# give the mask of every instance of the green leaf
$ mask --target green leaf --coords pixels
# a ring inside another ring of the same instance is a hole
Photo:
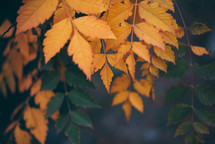
[[[215,91],[214,87],[212,87],[209,85],[202,85],[198,86],[194,88],[195,94],[196,94],[198,98],[201,103],[207,105],[211,105],[215,104]]]
[[[68,94],[70,101],[74,104],[78,106],[85,107],[83,108],[88,107],[99,107],[99,105],[93,100],[91,96],[90,96],[84,92],[80,90],[76,89],[72,89],[74,90],[71,90]]]
[[[178,102],[185,96],[189,89],[186,85],[182,84],[179,84],[179,85],[171,87],[167,92],[165,100],[165,103],[171,104],[169,103],[174,103]]]
[[[65,76],[66,82],[70,85],[72,85],[80,87],[93,87],[92,83],[90,83],[87,79],[86,81],[86,77],[80,70],[74,69],[69,69],[65,72]]]
[[[201,143],[205,143],[205,142],[202,136],[196,134],[195,136],[196,140],[200,142]]]
[[[194,121],[193,126],[196,132],[200,133],[201,134],[209,134],[209,131],[207,127],[201,123],[197,122],[195,122]]]
[[[198,142],[195,136],[195,134],[196,133],[192,132],[185,138],[185,144],[198,144]]]
[[[72,122],[70,122],[70,123],[66,130],[66,134],[68,135],[70,141],[74,144],[79,144],[80,142],[80,129],[77,125]]]
[[[199,119],[206,124],[210,126],[215,126],[215,115],[214,111],[208,108],[203,108],[205,109],[198,110],[195,108],[194,107],[194,112],[195,114],[198,118]]]
[[[194,67],[196,72],[203,78],[207,80],[215,80],[215,62],[202,66],[195,65]]]
[[[69,120],[70,116],[69,118],[69,115],[60,115],[57,120],[56,123],[56,129],[59,134],[63,129],[63,127],[64,129],[66,125]]]
[[[184,104],[178,104],[177,106],[170,111],[168,118],[168,122],[169,124],[173,124],[177,123],[185,118],[189,113],[191,109],[190,105]]]
[[[50,116],[58,110],[59,110],[61,105],[62,105],[65,95],[62,93],[57,93],[56,96],[51,99],[47,106],[46,118],[47,117],[49,117]]]
[[[206,25],[202,23],[197,22],[193,22],[189,29],[192,35],[200,35],[210,31],[212,30]]]
[[[187,121],[189,122],[185,122],[178,126],[178,128],[177,128],[175,133],[175,137],[183,135],[189,132],[193,129],[192,121]]]
[[[167,74],[166,74],[162,72],[160,74],[161,77],[174,78],[180,77],[184,75],[188,70],[188,65],[185,61],[181,59],[177,59],[176,62],[175,66],[173,63],[168,63]]]
[[[179,45],[178,51],[175,47],[174,52],[176,57],[182,57],[186,54],[188,47],[186,44],[180,42]]]
[[[76,111],[72,111],[71,113],[71,117],[72,121],[79,125],[87,127],[93,128],[92,123],[92,122],[87,114],[86,115],[83,111],[77,110]]]
[[[55,71],[51,71],[47,73],[46,73],[42,79],[42,90],[51,90],[55,89],[59,81],[60,76],[59,72]]]
[[[49,70],[54,66],[55,62],[55,58],[50,59],[46,65],[45,62],[45,58],[43,57],[41,61],[41,70],[47,70],[48,71]]]

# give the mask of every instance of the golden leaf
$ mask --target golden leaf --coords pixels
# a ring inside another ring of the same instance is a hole
[[[15,38],[15,42],[17,42],[17,46],[20,50],[20,53],[26,58],[30,57],[29,56],[29,53],[30,49],[28,43],[28,39],[26,34],[22,33],[18,34]]]
[[[98,14],[104,11],[108,8],[108,5],[105,0],[66,0],[66,1],[69,6],[77,11],[87,14]]]
[[[114,6],[109,8],[109,10],[107,20],[108,23],[111,27],[114,26],[118,25],[125,20],[130,16],[132,15],[132,11],[134,6],[132,3],[124,3],[126,4],[121,3],[117,3],[115,4],[114,5]],[[107,13],[105,13],[103,17],[105,19],[106,19]]]
[[[103,68],[100,73],[101,77],[102,80],[109,94],[110,88],[110,84],[111,86],[112,79],[114,75],[107,62],[105,62],[105,64]]]
[[[205,55],[203,54],[209,55],[209,53],[207,49],[203,47],[195,46],[191,46],[191,49],[194,54],[198,56],[200,56]]]
[[[90,81],[91,79],[91,68],[93,59],[93,55],[92,50],[90,45],[79,33],[75,28],[74,35],[72,38],[68,48],[68,54],[69,56],[73,55],[73,62],[77,64],[78,64],[78,66],[85,74]]]
[[[167,65],[165,61],[160,58],[153,56],[152,57],[152,64],[157,68],[165,72],[166,74],[167,72]]]
[[[32,0],[28,1],[25,1],[23,7],[22,5],[17,13],[20,15],[17,18],[17,29],[16,34],[20,33],[32,28],[36,27],[40,24],[44,23],[45,21],[46,20],[50,18],[57,7],[59,0]]]
[[[112,107],[113,106],[120,104],[124,102],[128,99],[129,93],[128,91],[122,91],[118,93],[114,96],[112,103]]]
[[[147,45],[144,45],[140,42],[133,42],[132,45],[132,51],[137,55],[143,59],[150,63],[151,59],[150,61],[150,56],[149,51],[146,46]]]
[[[42,82],[42,80],[40,79],[36,81],[31,88],[30,95],[33,96],[39,92],[41,88]]]
[[[54,25],[53,26],[49,31],[47,31],[45,35],[47,37],[44,40],[43,44],[44,46],[44,50],[43,48],[45,59],[45,63],[46,63],[59,52],[60,52],[61,48],[63,47],[70,37],[72,32],[72,25],[69,19],[67,18]]]
[[[173,23],[173,16],[172,18],[171,14],[167,13],[165,8],[159,7],[159,3],[155,2],[156,3],[148,3],[148,1],[143,1],[139,3],[139,14],[141,18],[152,24],[158,28],[164,31],[168,31],[173,33],[174,35],[175,33],[175,29]]]
[[[184,35],[185,34],[184,29],[183,27],[178,26],[178,29],[176,31],[176,35],[178,38],[182,38]]]
[[[126,73],[127,75],[128,73],[126,64],[123,59],[121,60],[117,63],[116,62],[117,57],[116,54],[107,54],[107,56],[108,62],[109,62],[111,66],[115,67],[115,68],[120,70]]]
[[[122,74],[122,76],[116,78],[113,82],[111,89],[111,93],[114,93],[119,92],[125,90],[129,87],[131,80],[129,76],[125,74]]]
[[[136,64],[135,59],[133,53],[132,53],[127,57],[126,62],[127,66],[128,65],[129,72],[133,80],[135,79],[135,66]]]
[[[131,32],[131,25],[125,22],[123,22],[119,25],[121,26],[113,26],[112,29],[113,33],[115,34],[117,39],[114,39],[106,40],[106,50],[107,52],[110,48],[111,49],[115,50],[120,44],[124,43],[124,42],[127,38]]]
[[[32,83],[32,78],[31,74],[29,74],[25,77],[24,77],[20,80],[19,81],[19,91],[22,93],[30,88],[30,87]]]
[[[149,0],[152,2],[156,2],[160,3],[161,7],[168,9],[174,12],[175,10],[174,9],[174,5],[172,1],[173,0]]]
[[[117,63],[121,60],[122,60],[125,55],[129,52],[131,48],[131,44],[129,42],[125,42],[127,43],[123,44],[120,46],[116,55],[117,55],[116,62]]]
[[[128,121],[129,121],[131,114],[131,109],[132,111],[131,106],[131,104],[129,102],[125,102],[122,106],[122,108],[125,114],[127,122]]]
[[[157,47],[154,47],[154,51],[157,56],[164,60],[171,62],[175,64],[175,57],[174,52],[171,48],[171,46],[166,46],[165,49],[165,51],[164,51]]]
[[[4,33],[4,37],[3,35],[4,38],[8,38],[12,36],[14,29],[14,27],[13,27],[6,33],[5,33],[11,26],[12,25],[10,21],[6,19],[5,21],[4,19],[4,21],[0,27],[0,35],[1,37]]]
[[[134,27],[134,31],[137,36],[140,40],[144,40],[146,43],[151,44],[155,46],[157,46],[164,50],[164,44],[161,34],[160,35],[159,30],[150,25],[145,22],[141,22],[143,23],[136,24]]]
[[[155,67],[152,65],[150,65],[149,69],[150,73],[158,78],[159,78],[159,70]]]
[[[134,92],[130,92],[129,95],[129,101],[133,107],[137,109],[139,112],[143,113],[144,111],[144,105],[142,99],[138,94]]]
[[[48,125],[48,120],[45,119],[44,114],[40,109],[33,108],[27,107],[25,110],[24,115],[24,119],[26,123],[26,129],[27,127],[30,131],[41,144],[45,144],[48,128],[47,123]]]
[[[116,37],[112,31],[111,32],[111,27],[108,25],[106,21],[99,19],[98,19],[94,16],[85,16],[78,18],[74,20],[74,23],[79,31],[83,34],[91,38],[109,39],[116,39]]]
[[[28,132],[21,129],[20,128],[19,126],[16,126],[14,133],[14,137],[15,137],[16,144],[31,144],[31,141],[32,137],[31,136]]]
[[[53,21],[54,23],[55,24],[66,18],[68,18],[67,11],[66,13],[66,9],[68,10],[69,13],[71,18],[75,16],[75,12],[74,9],[73,9],[66,5],[66,8],[65,10],[65,7],[63,3],[59,4],[59,5],[57,9],[54,13]]]
[[[102,46],[100,40],[101,39],[97,39],[95,40],[90,42],[90,44],[92,48],[93,53],[95,54],[99,54],[101,52],[101,48]]]
[[[178,41],[176,35],[175,35],[170,32],[161,32],[161,34],[163,38],[164,42],[170,44],[174,46],[178,49]]]
[[[96,54],[95,56],[94,54],[93,65],[93,71],[96,72],[103,67],[106,61],[106,55],[104,54]]]
[[[134,89],[142,95],[143,95],[149,98],[150,96],[150,92],[152,87],[150,83],[144,79],[142,79],[139,81],[135,80],[134,85]]]
[[[51,98],[55,96],[55,92],[54,94],[53,91],[40,91],[42,92],[38,92],[35,97],[35,103],[39,105],[40,105],[40,109],[42,110],[46,110],[47,109],[47,105],[51,99]]]

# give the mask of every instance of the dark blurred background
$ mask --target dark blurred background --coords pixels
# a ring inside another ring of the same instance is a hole
[[[94,126],[94,130],[82,128],[81,131],[81,144],[174,144],[183,144],[184,137],[174,138],[175,125],[167,126],[167,121],[168,113],[171,107],[163,104],[165,93],[169,86],[173,85],[179,82],[186,82],[189,77],[189,73],[180,79],[169,79],[161,78],[155,82],[156,98],[154,103],[146,99],[144,100],[145,106],[145,113],[142,115],[135,110],[133,110],[130,122],[128,124],[125,120],[124,114],[120,106],[115,107],[111,107],[113,95],[108,95],[100,79],[99,74],[95,74],[92,79],[96,89],[89,89],[90,94],[95,97],[102,108],[98,109],[91,109],[87,111],[93,121]],[[177,0],[188,26],[190,26],[193,21],[201,22],[207,24],[210,28],[215,29],[215,0]],[[0,144],[5,144],[8,137],[3,135],[3,131],[10,122],[9,117],[15,108],[28,94],[19,94],[13,95],[8,92],[9,96],[5,99],[1,94],[0,99]],[[21,4],[20,0],[8,0],[0,2],[0,25],[5,19],[9,19],[13,23],[15,22],[17,15],[16,13]],[[199,36],[190,36],[191,42],[194,45],[204,46],[210,49],[211,53],[215,55],[215,31]],[[56,134],[53,122],[50,122],[47,144],[71,144],[62,134]],[[215,144],[215,138],[214,140],[215,128],[210,128],[210,135],[204,137],[207,144]],[[194,56],[194,61],[204,64],[214,60],[205,56],[197,59]],[[0,56],[1,54],[0,66],[4,60],[2,56],[7,40],[5,40],[0,42]],[[178,13],[176,9],[175,17],[180,25],[182,26],[182,24]],[[186,43],[186,39],[180,40]],[[184,100],[189,102],[189,98]],[[116,72],[119,76],[120,73]],[[36,144],[38,142],[32,142]]]

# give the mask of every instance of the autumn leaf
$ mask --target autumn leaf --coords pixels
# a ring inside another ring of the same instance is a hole
[[[40,91],[42,83],[42,80],[40,79],[36,81],[31,88],[30,95],[32,96],[36,94]]]
[[[51,91],[40,91],[42,92],[38,92],[35,97],[35,103],[39,105],[40,105],[40,109],[42,110],[46,110],[47,109],[47,105],[51,99],[51,98],[55,96],[55,95],[56,94]]]
[[[108,8],[108,2],[107,4],[105,0],[80,0],[82,1],[78,0],[66,0],[66,1],[69,6],[77,11],[87,14],[98,14],[104,11]]]
[[[150,57],[149,50],[148,50],[146,45],[144,45],[140,42],[133,42],[132,45],[132,49],[134,53],[143,59],[150,63],[151,59],[150,61]]]
[[[127,122],[128,121],[130,120],[131,112],[132,108],[131,110],[131,104],[129,102],[125,102],[122,106],[122,108],[125,114]]]
[[[45,21],[46,20],[50,18],[52,14],[55,10],[57,7],[59,0],[33,0],[29,1],[24,1],[24,5],[20,7],[20,8],[17,13],[20,15],[17,18],[17,28],[16,35],[21,32],[23,32],[32,28],[36,27],[40,24],[44,23]]]
[[[163,38],[164,42],[174,46],[178,49],[179,45],[178,47],[178,43],[177,36],[170,32],[161,32],[161,34]]]
[[[46,63],[59,52],[60,52],[61,49],[69,39],[71,35],[72,31],[72,25],[69,19],[70,18],[67,18],[54,25],[53,26],[45,35],[47,37],[44,39],[43,46],[44,44],[44,49],[43,49],[45,57],[45,63]]]
[[[5,33],[12,25],[10,21],[6,19],[7,20],[3,20],[5,21],[0,25],[0,35],[1,37],[4,33],[6,34],[2,37],[7,38],[8,38],[12,36],[14,29],[14,27],[13,27],[6,33]]]
[[[47,123],[48,125],[48,120],[46,120],[42,111],[38,109],[34,108],[27,107],[25,110],[24,115],[24,119],[26,123],[26,126],[35,137],[41,144],[45,144],[48,128]]]
[[[109,39],[116,39],[116,37],[112,31],[111,32],[111,27],[105,21],[98,19],[94,16],[84,16],[79,18],[78,18],[74,20],[74,23],[79,31],[83,34],[87,36],[92,38]]]
[[[154,51],[157,56],[164,60],[169,61],[175,64],[175,57],[174,52],[171,48],[171,46],[166,46],[165,49],[165,51],[164,51],[157,47],[154,47]]]
[[[32,137],[31,136],[27,131],[20,129],[19,125],[17,126],[16,127],[14,133],[16,144],[30,144],[31,142]]]
[[[194,54],[198,56],[200,56],[205,55],[203,54],[209,55],[209,53],[207,49],[203,47],[195,46],[191,46],[191,49]]]
[[[107,62],[105,62],[105,64],[103,68],[100,73],[101,77],[101,79],[102,79],[105,86],[108,92],[109,92],[111,83],[112,81],[112,79],[114,75]]]
[[[129,93],[128,91],[122,91],[118,93],[114,96],[112,103],[112,107],[113,106],[120,104],[124,102],[128,99]]]
[[[119,77],[118,77],[113,81],[111,89],[111,93],[114,93],[119,92],[125,90],[127,90],[128,86],[129,87],[131,80],[131,79],[128,75],[124,74],[123,74]]]
[[[124,56],[128,53],[131,48],[131,44],[129,42],[125,42],[127,43],[123,44],[120,46],[116,55],[117,55],[116,62],[117,63],[121,60],[122,60]]]
[[[93,55],[92,50],[90,45],[79,33],[75,28],[74,34],[68,47],[68,54],[69,56],[73,56],[73,59],[74,63],[78,64],[78,66],[85,74],[90,81],[91,77],[91,68],[93,60]]]
[[[128,72],[126,64],[123,59],[121,60],[117,63],[116,59],[117,61],[117,57],[116,54],[107,54],[107,58],[109,63],[110,63],[111,66],[115,67],[115,68],[120,70],[126,73],[127,75],[128,73]]]
[[[157,68],[167,73],[167,65],[165,61],[160,58],[153,56],[152,59],[152,64]]]
[[[132,53],[127,57],[126,62],[127,66],[128,65],[129,72],[133,80],[134,78],[135,80],[135,68],[136,62],[134,56],[134,54]]]
[[[97,72],[100,68],[101,70],[104,65],[106,61],[106,55],[104,54],[96,54],[95,56],[94,54],[93,65],[92,63],[93,67],[93,72]]]
[[[172,1],[173,0],[149,0],[152,2],[156,2],[160,3],[161,7],[168,9],[174,12],[175,10],[174,9],[174,5]]]
[[[129,95],[129,101],[133,107],[137,109],[139,112],[143,113],[144,109],[144,107],[142,99],[138,94],[134,92],[130,92]]]
[[[144,95],[149,98],[150,96],[150,92],[152,87],[150,83],[144,79],[142,79],[139,81],[135,80],[134,85],[134,89],[141,94]]]

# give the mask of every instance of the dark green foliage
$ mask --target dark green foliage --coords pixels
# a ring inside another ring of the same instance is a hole
[[[196,72],[203,78],[209,80],[215,80],[215,62],[202,66],[195,65],[195,67],[194,67]]]
[[[200,35],[210,31],[212,30],[206,25],[202,23],[197,22],[193,22],[189,29],[192,35]]]
[[[66,134],[68,135],[70,141],[74,144],[79,144],[80,142],[80,129],[77,125],[72,122],[71,121],[66,130]]]
[[[171,87],[167,92],[165,100],[165,103],[171,104],[169,103],[174,103],[178,102],[185,96],[189,89],[186,85],[182,84],[179,84],[179,85]]]
[[[200,133],[201,134],[209,134],[209,131],[207,127],[201,123],[199,122],[195,122],[194,121],[193,126],[196,132]]]
[[[85,107],[83,108],[90,107],[99,107],[99,105],[92,99],[93,98],[86,93],[82,91],[84,90],[72,89],[74,90],[71,90],[68,94],[70,101],[74,104],[78,106]]]
[[[179,42],[179,47],[177,50],[175,47],[174,52],[174,53],[176,57],[181,57],[185,56],[186,53],[188,49],[188,46],[186,44]]]
[[[195,108],[194,107],[194,112],[197,118],[206,124],[210,126],[215,126],[215,115],[214,111],[208,108],[206,108],[199,110]]]
[[[196,138],[196,134],[193,132],[191,132],[185,139],[185,144],[198,144],[198,142]]]
[[[184,104],[178,104],[177,106],[170,111],[168,118],[168,122],[169,124],[173,124],[177,123],[185,118],[189,113],[191,109],[190,105]]]
[[[69,120],[70,116],[68,115],[60,115],[57,120],[56,123],[56,128],[58,133],[61,132],[66,125]]]
[[[211,105],[215,104],[215,88],[210,86],[211,85],[201,85],[194,88],[196,96],[197,95],[200,102],[206,105]]]
[[[79,110],[75,110],[77,111],[72,111],[71,113],[71,117],[72,121],[79,125],[87,127],[93,128],[92,123],[92,122],[87,114],[86,115],[83,111]]]
[[[192,130],[193,130],[193,126],[192,121],[187,121],[189,122],[185,122],[178,126],[178,128],[177,128],[175,133],[175,137],[186,134],[187,133]]]
[[[47,117],[49,117],[50,116],[58,110],[62,104],[65,96],[63,93],[57,93],[56,96],[51,99],[47,106],[46,118]]]
[[[51,71],[47,73],[46,73],[42,79],[42,88],[40,89],[45,90],[51,90],[55,89],[59,81],[60,76],[59,72],[55,71]]]

